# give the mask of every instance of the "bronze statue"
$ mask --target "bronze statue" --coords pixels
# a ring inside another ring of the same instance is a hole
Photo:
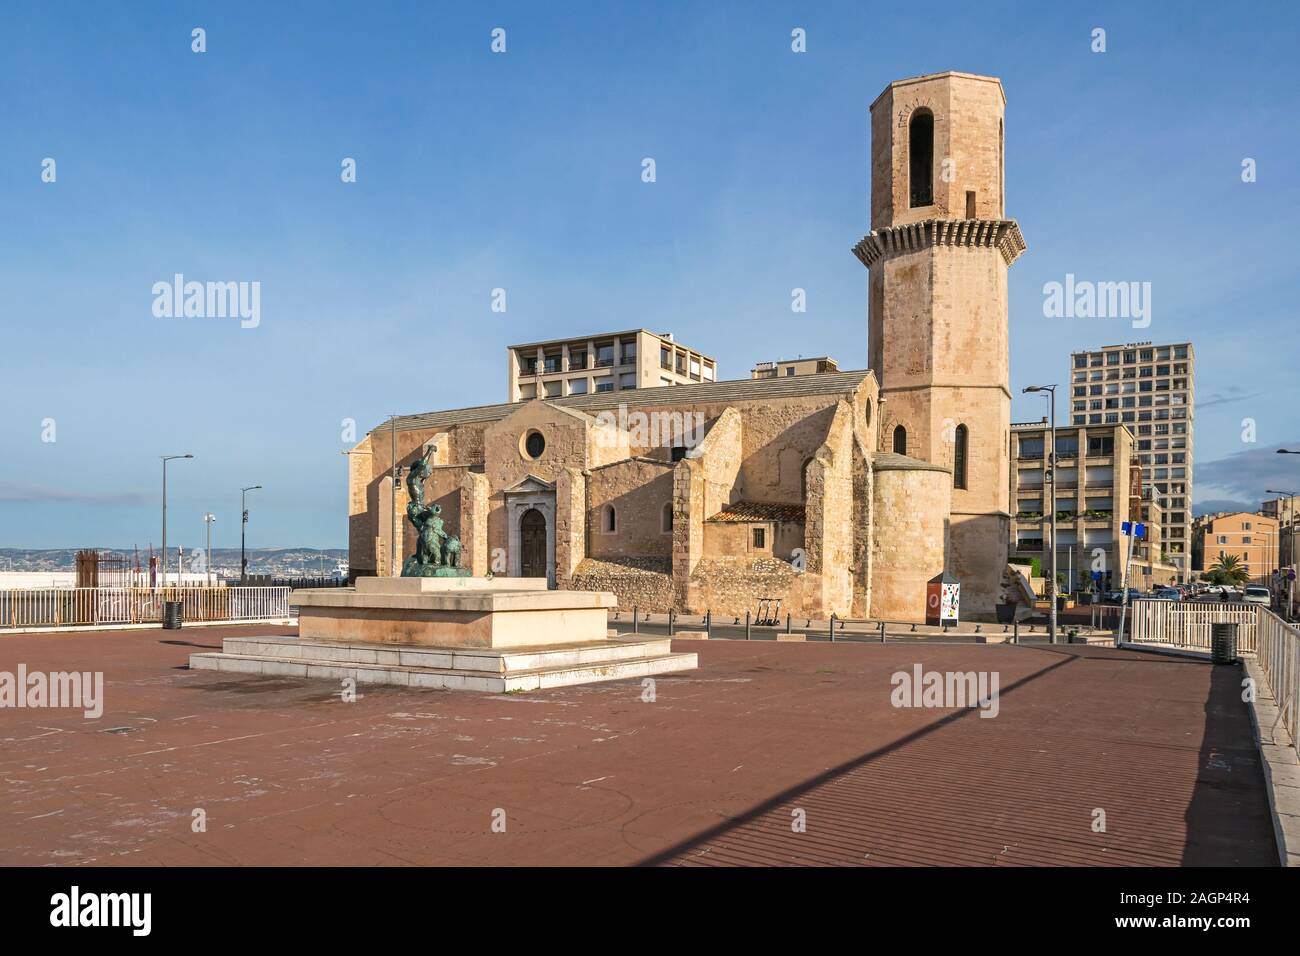
[[[424,499],[424,484],[432,472],[428,461],[436,448],[429,446],[423,455],[408,471],[406,478],[408,494],[407,516],[416,531],[416,552],[404,562],[401,573],[402,577],[442,577],[469,576],[469,570],[460,566],[461,543],[457,537],[444,530],[440,505],[426,505]]]

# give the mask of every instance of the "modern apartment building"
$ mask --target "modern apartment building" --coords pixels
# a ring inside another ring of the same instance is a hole
[[[1194,528],[1193,548],[1197,562],[1197,572],[1207,570],[1219,560],[1220,554],[1236,556],[1253,581],[1264,581],[1279,568],[1280,525],[1276,519],[1259,513],[1237,512],[1197,517]]]
[[[508,401],[515,402],[540,397],[549,398],[650,387],[715,381],[717,377],[716,363],[713,358],[675,342],[672,333],[657,334],[642,329],[508,346]]]
[[[1162,543],[1170,562],[1177,567],[1180,582],[1191,578],[1191,503],[1193,487],[1194,351],[1190,342],[1161,345],[1141,341],[1071,354],[1071,423],[1075,426],[1124,425],[1135,435],[1137,461],[1141,464],[1143,489],[1161,508],[1164,538]]]
[[[774,362],[760,362],[751,371],[751,378],[756,379],[781,377],[839,371],[837,362],[829,356],[811,358],[800,358],[793,360],[782,360]]]
[[[1163,522],[1158,503],[1142,499],[1135,437],[1127,426],[1057,427],[1055,466],[1055,506],[1057,514],[1057,571],[1065,577],[1064,590],[1092,589],[1113,590],[1121,586],[1128,541],[1121,530],[1122,522],[1146,518],[1156,525],[1154,534],[1159,536]],[[1051,549],[1050,431],[1046,421],[1011,424],[1011,497],[1013,514],[1009,550],[1011,557],[1039,558],[1044,576],[1050,575]],[[1144,590],[1170,583],[1179,571],[1164,560],[1161,545],[1153,535],[1135,542],[1128,586]]]

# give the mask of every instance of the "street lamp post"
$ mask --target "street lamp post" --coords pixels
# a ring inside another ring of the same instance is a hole
[[[1283,496],[1286,500],[1289,512],[1288,533],[1289,542],[1288,559],[1290,573],[1295,574],[1300,567],[1296,553],[1295,528],[1296,521],[1295,506],[1296,493],[1287,491],[1268,489],[1265,493]],[[1294,592],[1295,582],[1292,578],[1288,583],[1288,588],[1286,614],[1288,620],[1291,619],[1294,602]]]
[[[166,588],[167,580],[167,461],[178,459],[193,459],[193,454],[185,454],[181,455],[166,455],[160,456],[162,463],[162,568],[161,585]]]
[[[1055,390],[1057,384],[1029,386],[1023,389],[1024,393],[1045,393],[1049,394],[1050,434],[1050,449],[1048,459],[1048,475],[1050,479],[1050,533],[1051,543],[1049,597],[1050,601],[1049,622],[1049,641],[1054,645],[1057,641],[1057,508],[1055,468],[1056,462]]]
[[[246,582],[246,564],[245,534],[249,516],[246,504],[246,492],[253,490],[260,490],[262,486],[256,485],[241,488],[241,566],[240,583],[242,587]]]
[[[211,588],[212,545],[211,544],[212,524],[216,519],[213,513],[209,512],[204,514],[204,521],[207,527],[206,532],[205,573],[205,584]]]

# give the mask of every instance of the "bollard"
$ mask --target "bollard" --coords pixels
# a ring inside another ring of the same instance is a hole
[[[712,638],[711,629],[711,609],[706,611],[705,620],[705,630],[706,634],[710,639]]]
[[[1012,641],[1015,645],[1019,643],[1019,624],[1018,620],[1013,620],[1013,632]]]
[[[880,639],[881,643],[885,643],[886,639],[885,620],[880,620]]]
[[[791,617],[790,613],[787,613],[786,626],[785,632],[788,634],[792,633],[791,626]]]
[[[670,637],[674,635],[675,629],[675,609],[670,608],[668,615],[668,633]]]
[[[634,605],[633,614],[633,633],[637,634],[639,629],[638,610],[637,606]]]
[[[829,634],[829,638],[832,643],[835,641],[835,624],[836,616],[833,611],[830,619]]]
[[[751,614],[747,610],[745,618],[745,640],[748,641],[751,639],[750,629],[751,621]]]

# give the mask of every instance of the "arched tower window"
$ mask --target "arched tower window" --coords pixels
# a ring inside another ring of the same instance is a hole
[[[960,489],[967,489],[968,428],[963,424],[957,426],[954,437],[954,465],[953,469],[954,487]]]
[[[907,436],[905,427],[900,424],[894,429],[893,436],[893,450],[895,454],[907,455]]]
[[[934,116],[928,109],[917,109],[909,122],[909,164],[910,206],[914,208],[933,205],[933,182]]]
[[[607,503],[602,510],[602,533],[615,533],[617,529],[617,521],[615,508]]]

